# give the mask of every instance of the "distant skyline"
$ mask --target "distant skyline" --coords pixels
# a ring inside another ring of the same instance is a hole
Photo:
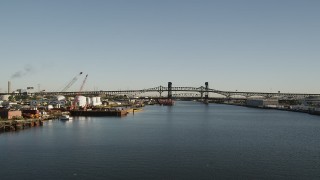
[[[85,74],[89,74],[84,90],[118,90],[152,88],[160,85],[166,86],[169,81],[175,86],[184,86],[201,87],[207,81],[210,87],[218,90],[274,92],[320,93],[320,83],[318,83],[320,75],[320,1],[315,0],[156,0],[27,0],[2,0],[0,4],[0,92],[6,92],[8,81],[11,81],[12,89],[40,88],[49,91],[59,91],[80,72],[84,73],[69,90],[78,91]]]

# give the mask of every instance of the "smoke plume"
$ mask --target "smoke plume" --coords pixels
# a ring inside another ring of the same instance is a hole
[[[12,79],[16,78],[20,78],[29,74],[33,72],[34,68],[30,65],[26,65],[23,69],[14,73],[11,77]]]

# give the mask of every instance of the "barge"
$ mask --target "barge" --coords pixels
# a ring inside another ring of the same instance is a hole
[[[158,104],[160,105],[169,106],[173,106],[174,105],[174,101],[171,99],[157,99]]]
[[[119,117],[126,116],[128,114],[127,110],[114,110],[103,109],[99,110],[71,110],[69,111],[71,116],[115,116]]]

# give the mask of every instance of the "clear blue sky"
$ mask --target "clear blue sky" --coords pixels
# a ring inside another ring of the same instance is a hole
[[[6,92],[7,82],[11,80],[13,89],[24,88],[31,86],[48,90],[60,90],[80,71],[89,74],[85,90],[95,90],[140,89],[154,87],[161,85],[166,86],[169,80],[176,86],[201,86],[208,80],[210,88],[224,90],[282,92],[320,93],[320,0],[160,0],[20,0],[0,0],[0,58],[1,62],[0,79],[0,92]],[[70,90],[79,90],[83,75]]]

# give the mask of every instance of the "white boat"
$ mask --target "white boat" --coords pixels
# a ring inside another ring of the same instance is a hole
[[[73,118],[71,117],[67,114],[63,114],[65,115],[61,115],[59,119],[62,120],[71,120]]]

